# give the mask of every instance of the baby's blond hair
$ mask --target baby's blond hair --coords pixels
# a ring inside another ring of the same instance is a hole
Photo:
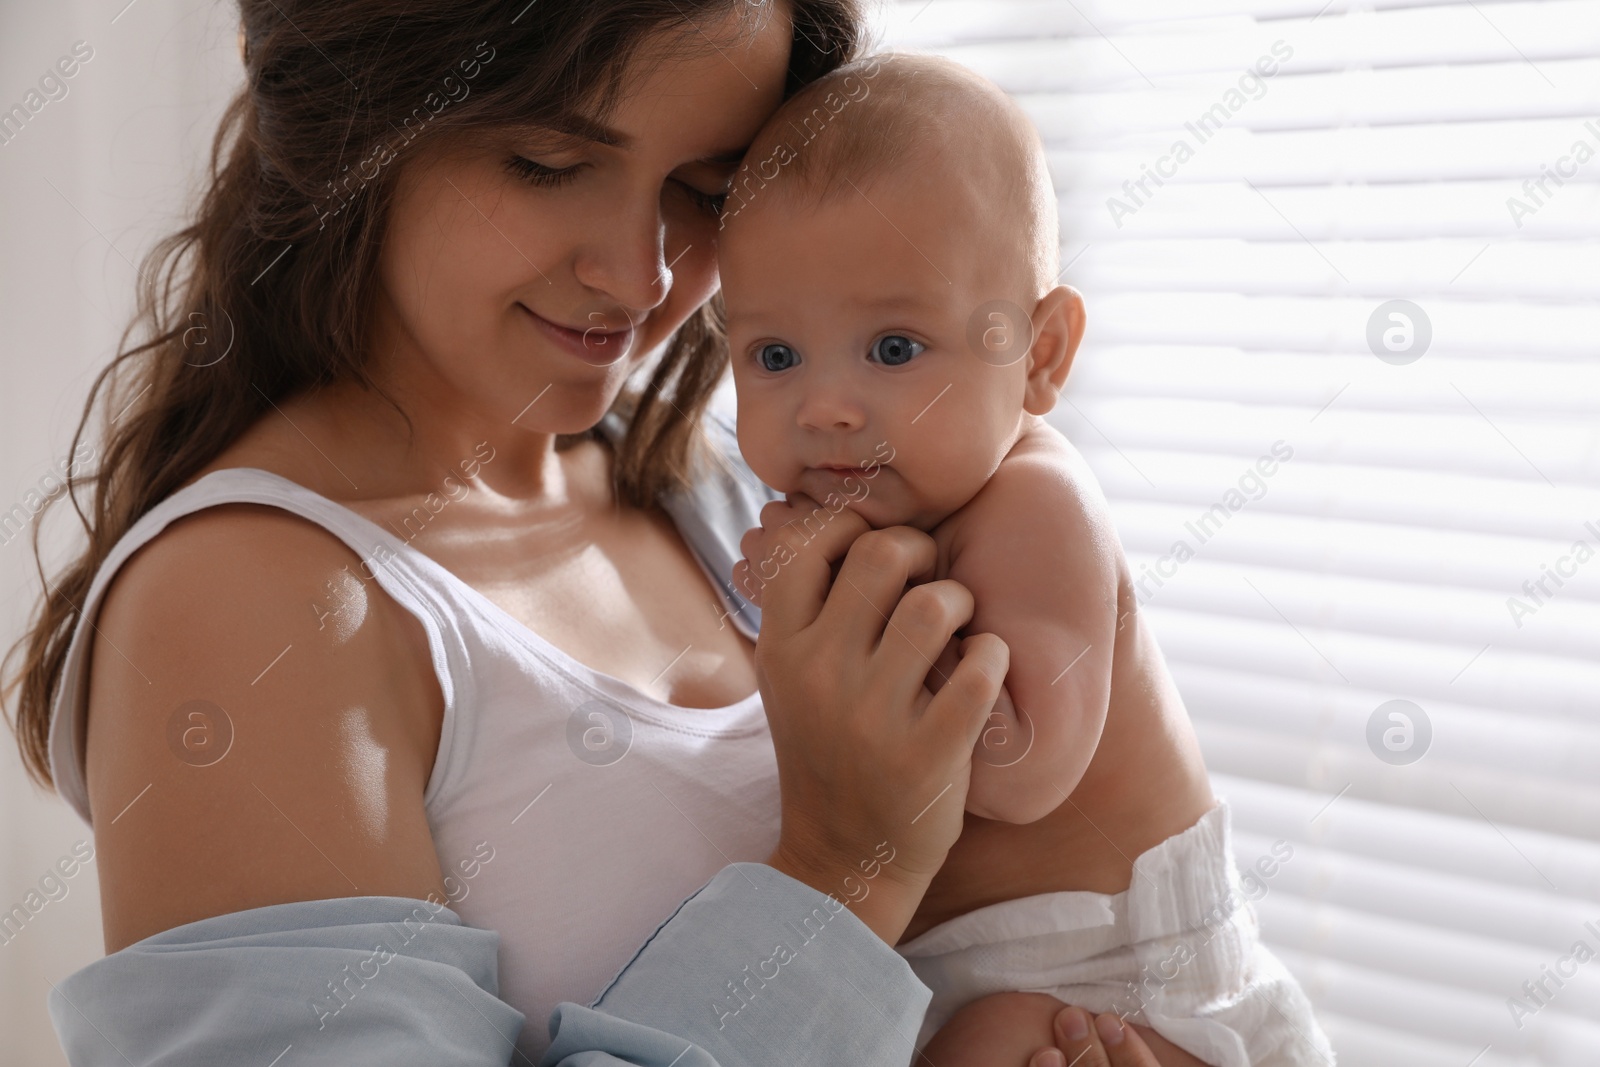
[[[1025,262],[1038,297],[1055,284],[1061,259],[1057,202],[1037,131],[1015,102],[991,82],[955,62],[932,55],[886,54],[855,61],[816,81],[785,103],[759,133],[733,183],[721,223],[726,227],[764,198],[818,204],[844,194],[867,196],[887,178],[935,177],[942,168],[960,168],[969,176],[977,176],[994,197],[980,207],[980,217],[962,220],[960,209],[976,205],[952,205],[952,222],[991,226]]]

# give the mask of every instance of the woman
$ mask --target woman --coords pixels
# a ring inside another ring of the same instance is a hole
[[[835,1062],[904,1063],[927,994],[892,950],[960,826],[971,749],[1007,664],[993,635],[969,637],[953,681],[932,701],[920,685],[928,662],[971,614],[970,596],[951,582],[904,587],[932,566],[932,541],[910,529],[870,532],[848,513],[806,545],[770,586],[759,658],[752,609],[721,583],[763,496],[726,467],[734,448],[707,405],[724,366],[714,305],[717,208],[743,148],[783,96],[854,53],[860,18],[849,0],[520,2],[242,2],[248,87],[227,112],[198,220],[155,251],[142,296],[153,339],[122,354],[134,373],[114,402],[83,555],[60,577],[24,645],[17,730],[28,765],[95,825],[108,956],[61,984],[50,1004],[73,1062],[274,1062],[291,1051],[331,1062],[559,1062],[593,1049],[630,1063]],[[1062,1032],[1037,1061],[1145,1063],[1142,1043],[1069,1036]]]

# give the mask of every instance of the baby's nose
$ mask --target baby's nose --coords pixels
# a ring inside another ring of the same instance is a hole
[[[851,394],[836,388],[818,388],[808,391],[797,414],[797,422],[804,429],[820,431],[851,431],[861,429],[866,421],[865,407]]]

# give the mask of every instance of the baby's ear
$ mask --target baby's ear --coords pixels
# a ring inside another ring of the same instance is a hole
[[[1070,286],[1058,286],[1040,299],[1032,318],[1034,341],[1030,354],[1024,407],[1030,414],[1044,416],[1053,409],[1069,373],[1085,329],[1086,313],[1081,295]]]

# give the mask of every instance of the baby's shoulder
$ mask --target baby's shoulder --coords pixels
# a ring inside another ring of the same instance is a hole
[[[1046,424],[1028,431],[1004,458],[973,503],[981,503],[984,522],[1005,521],[1021,516],[1058,527],[1109,524],[1109,508],[1096,478],[1084,457],[1061,432]]]
[[[952,530],[951,551],[957,556],[967,545],[982,550],[983,555],[992,556],[997,545],[1011,550],[1000,554],[1017,559],[1042,549],[1054,553],[1090,552],[1110,562],[1121,556],[1107,502],[1086,460],[1059,431],[1047,425],[1029,431],[1002,461],[985,486],[959,514],[960,530]]]

